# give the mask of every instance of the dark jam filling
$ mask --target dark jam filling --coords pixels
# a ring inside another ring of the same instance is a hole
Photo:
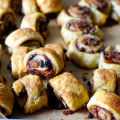
[[[8,115],[5,109],[0,105],[0,112],[6,116],[8,116]]]
[[[120,53],[119,52],[109,51],[108,52],[104,52],[103,54],[105,59],[106,59],[108,63],[111,63],[120,64]]]

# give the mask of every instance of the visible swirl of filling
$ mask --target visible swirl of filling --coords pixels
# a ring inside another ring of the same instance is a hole
[[[72,31],[81,31],[85,34],[89,34],[93,32],[95,32],[96,28],[93,24],[90,24],[84,21],[85,22],[81,21],[77,21],[71,20],[73,21],[68,22],[66,25],[67,28]]]
[[[67,12],[70,16],[78,18],[84,18],[82,19],[89,18],[90,18],[90,12],[89,8],[88,8],[84,6],[74,5],[70,5],[67,10]]]
[[[104,11],[108,6],[108,0],[91,0],[91,5],[92,3],[93,7],[101,11]]]
[[[103,53],[105,60],[107,60],[108,63],[111,63],[120,64],[120,53],[119,52],[111,51],[107,51]]]
[[[93,118],[97,118],[101,120],[116,120],[112,113],[109,111],[99,106],[94,105],[89,108],[89,112],[95,117]]]
[[[40,75],[45,76],[47,78],[49,78],[55,75],[55,71],[53,70],[53,66],[51,62],[47,56],[43,54],[34,54],[30,56],[27,63],[26,67],[26,71],[24,72],[28,73]]]
[[[102,40],[97,39],[99,38],[94,38],[94,36],[82,36],[80,37],[75,41],[75,45],[77,49],[81,52],[85,52],[90,53],[90,54],[99,52],[103,51],[103,45],[101,41]]]

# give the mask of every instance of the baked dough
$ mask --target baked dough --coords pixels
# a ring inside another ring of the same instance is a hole
[[[36,0],[37,2],[37,4],[42,12],[45,14],[54,13],[59,12],[63,7],[63,0]]]
[[[92,34],[98,36],[102,41],[104,37],[104,34],[103,33],[97,25],[90,24],[84,21],[83,23],[83,21],[75,20],[71,20],[67,22],[62,26],[61,33],[61,34],[66,43],[68,44],[73,41],[81,35],[88,34]]]
[[[42,35],[44,39],[47,39],[49,35],[49,29],[47,19],[46,17],[43,13],[37,12],[34,13],[29,15],[24,16],[21,23],[21,28],[29,28],[33,29],[33,30],[38,32]]]
[[[93,90],[92,90],[94,94],[98,89],[102,89],[100,88],[105,89],[106,89],[108,93],[109,92],[115,92],[116,90],[117,80],[117,76],[115,71],[110,69],[98,69],[94,71],[93,76],[91,79],[92,87],[93,85]]]
[[[91,14],[91,12],[89,8],[85,6],[73,5],[71,5],[61,11],[58,16],[57,18],[57,22],[58,26],[61,26],[68,21],[73,19],[77,19],[83,21],[87,21],[88,23],[92,23]]]
[[[25,69],[24,62],[24,58],[27,53],[30,49],[27,47],[22,46],[18,46],[13,49],[13,53],[11,57],[11,61],[12,73],[12,77],[13,75],[14,79],[17,79],[23,76],[24,75],[23,70]]]
[[[14,48],[14,47],[19,46],[27,46],[31,48],[31,49],[40,48],[38,47],[43,46],[44,42],[44,40],[42,36],[37,32],[33,30],[30,28],[20,28],[22,29],[17,29],[17,30],[9,34],[5,41],[5,43],[9,48],[9,52],[12,52]]]
[[[36,49],[28,53],[25,57],[24,62],[25,68],[24,72],[27,73],[35,74],[45,76],[47,78],[53,77],[54,76],[62,71],[64,67],[64,62],[62,58],[61,60],[61,57],[53,50],[49,48],[44,48],[40,47],[42,48]]]
[[[96,68],[98,65],[99,60],[100,56],[100,53],[103,49],[103,44],[101,40],[97,37],[92,35],[82,35],[84,36],[79,36],[76,40],[72,41],[68,47],[67,56],[78,65],[83,68]]]
[[[5,85],[2,83],[0,83],[0,112],[6,116],[10,116],[12,113],[14,102],[14,95],[11,91],[10,88],[9,88]]]
[[[87,103],[87,107],[89,111],[94,117],[95,118],[97,118],[101,120],[120,120],[120,97],[113,93],[108,93],[107,90],[101,89],[99,89],[93,96],[90,100],[88,104]]]
[[[48,86],[50,86],[53,90],[54,93],[57,97],[64,105],[65,108],[69,108],[69,110],[74,111],[75,111],[83,107],[87,103],[89,99],[87,91],[82,85],[71,73],[65,72],[53,78],[48,81]],[[49,89],[48,90],[49,92]]]
[[[25,77],[19,79],[13,83],[12,88],[16,96],[18,102],[20,106],[20,107],[24,108],[24,112],[27,114],[28,113],[32,113],[36,111],[41,109],[43,107],[47,107],[48,101],[47,94],[45,90],[44,91],[44,86],[42,82],[42,81],[39,76],[33,75],[28,75],[24,76]]]

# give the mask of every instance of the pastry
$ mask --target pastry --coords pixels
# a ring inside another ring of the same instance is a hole
[[[73,41],[77,38],[78,38],[78,36],[86,34],[92,34],[98,36],[102,41],[104,37],[104,35],[97,25],[90,24],[84,21],[83,23],[83,21],[75,20],[71,20],[67,22],[62,26],[61,33],[61,34],[66,43],[68,44]]]
[[[19,29],[9,34],[5,41],[5,43],[9,48],[9,52],[12,52],[14,47],[19,46],[25,46],[30,47],[31,50],[34,49],[38,48],[42,46],[43,46],[44,42],[44,40],[41,35],[37,32],[33,30],[30,28],[22,28],[20,29]]]
[[[85,6],[81,6],[77,5],[73,4],[75,5],[71,5],[67,7],[67,8],[62,10],[59,14],[57,18],[57,22],[58,26],[61,26],[68,21],[73,19],[77,19],[82,21],[86,21],[90,23],[92,23],[91,14],[91,13],[89,8]]]
[[[48,81],[48,92],[52,94],[54,94],[54,97],[55,95],[57,99],[55,100],[59,100],[64,107],[65,108],[69,108],[70,111],[75,111],[83,107],[87,103],[89,99],[87,91],[82,85],[71,73],[65,72],[61,74],[55,77],[54,77]]]
[[[33,29],[33,30],[38,32],[42,35],[44,39],[47,39],[49,35],[49,31],[47,19],[44,14],[39,12],[35,12],[35,13],[28,15],[24,16],[24,18],[22,20],[21,24],[21,28],[29,28]]]
[[[11,91],[10,88],[9,88],[2,83],[0,83],[0,112],[6,116],[10,116],[12,113],[14,101],[14,95]]]
[[[24,62],[24,58],[27,53],[29,50],[29,48],[27,47],[22,46],[18,46],[13,49],[13,53],[11,57],[11,61],[12,73],[12,77],[13,75],[14,79],[17,79],[23,76],[24,75],[23,72],[24,68],[25,70]]]
[[[93,90],[92,90],[94,94],[98,89],[102,89],[100,88],[105,89],[106,89],[108,93],[109,92],[115,92],[116,90],[117,80],[117,76],[114,70],[108,69],[98,69],[94,71],[93,76],[91,79],[92,87],[93,85]]]
[[[44,91],[44,86],[42,82],[42,81],[39,76],[33,75],[28,75],[24,76],[25,77],[19,79],[13,83],[12,88],[14,92],[17,99],[18,103],[20,106],[20,107],[24,108],[24,112],[27,114],[28,113],[32,113],[36,111],[41,109],[43,107],[47,107],[48,101],[47,94],[45,90]]]
[[[119,120],[120,118],[120,97],[113,93],[106,92],[108,91],[104,89],[99,89],[93,96],[88,103],[87,106],[88,109],[90,114],[91,114],[95,117],[93,118],[97,118],[101,120]]]

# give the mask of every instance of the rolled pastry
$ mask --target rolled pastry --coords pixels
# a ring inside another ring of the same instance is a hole
[[[97,37],[92,35],[83,35],[85,36],[81,36],[77,38],[77,39],[72,42],[71,43],[68,48],[68,52],[67,53],[68,57],[78,65],[83,68],[96,68],[98,65],[99,60],[100,56],[100,53],[103,49],[103,44],[101,40]]]
[[[120,1],[118,0],[111,0],[112,8],[111,18],[114,19],[114,20],[119,22],[120,20],[120,11],[119,13],[120,9]]]
[[[65,10],[64,8],[59,14],[57,18],[57,23],[60,27],[61,26],[68,21],[73,19],[77,19],[83,21],[87,21],[88,23],[92,23],[91,14],[91,13],[89,8],[85,6],[73,5],[68,6]]]
[[[106,89],[108,93],[109,92],[115,92],[116,91],[117,77],[116,72],[114,70],[110,69],[98,69],[94,71],[93,76],[91,79],[92,87],[93,85],[93,90],[92,90],[94,94],[98,89]]]
[[[93,118],[97,118],[101,120],[119,120],[120,118],[120,97],[113,93],[108,93],[107,90],[103,89],[99,89],[93,96],[88,103],[87,106],[88,109],[90,114],[91,114],[95,117]]]
[[[12,29],[13,31],[13,29],[15,25],[15,19],[16,17],[14,11],[10,8],[6,8],[0,7],[0,36],[2,36],[9,33]]]
[[[61,57],[53,50],[49,48],[38,48],[40,49],[36,49],[30,52],[25,56],[24,61],[25,68],[24,72],[27,73],[35,74],[46,77],[47,78],[53,77],[54,76],[63,70],[64,66],[64,62],[62,58],[61,60]]]
[[[45,40],[46,39],[47,39],[49,35],[49,31],[47,19],[44,14],[39,12],[35,12],[35,13],[28,15],[24,16],[24,17],[21,23],[21,28],[30,28],[34,30],[35,31],[39,32]]]
[[[101,31],[97,25],[90,24],[84,21],[83,23],[83,21],[75,20],[71,20],[67,22],[62,26],[61,33],[61,34],[66,43],[68,44],[73,41],[77,38],[78,38],[78,36],[86,34],[92,34],[98,36],[102,41],[104,37],[104,35],[102,31]]]
[[[33,75],[28,75],[24,76],[25,77],[19,79],[13,83],[12,88],[14,92],[18,102],[20,106],[20,107],[24,108],[24,112],[27,114],[28,113],[32,113],[36,111],[41,109],[42,107],[46,107],[48,103],[48,100],[46,91],[44,90],[44,86],[42,82],[42,81],[39,76]]]
[[[37,5],[36,0],[22,0],[22,12],[26,15],[34,13],[39,11],[39,9]]]
[[[42,12],[45,14],[54,13],[59,12],[63,7],[63,0],[36,0],[37,2],[37,4]]]
[[[70,111],[75,111],[83,107],[87,103],[89,99],[87,91],[82,85],[71,73],[65,72],[53,78],[48,81],[48,89],[49,93],[54,94],[57,98],[65,108],[69,108]]]
[[[14,101],[14,95],[11,91],[10,88],[9,88],[2,83],[0,83],[0,112],[6,116],[10,116],[12,113]]]
[[[12,70],[12,74],[15,80],[16,79],[17,79],[23,76],[24,75],[23,70],[25,69],[24,62],[24,58],[27,53],[30,49],[27,47],[22,46],[18,46],[13,49],[13,53],[11,57],[11,64]]]
[[[31,48],[29,49],[35,49],[40,47],[43,46],[44,42],[43,38],[42,37],[39,33],[35,31],[30,28],[23,28],[19,29],[9,34],[5,41],[5,43],[9,48],[9,52],[12,52],[15,47],[18,46],[26,46]]]
[[[110,0],[80,0],[79,5],[84,6],[90,7],[91,11],[94,24],[96,24],[100,26],[104,25],[110,13],[111,9],[111,5]]]

